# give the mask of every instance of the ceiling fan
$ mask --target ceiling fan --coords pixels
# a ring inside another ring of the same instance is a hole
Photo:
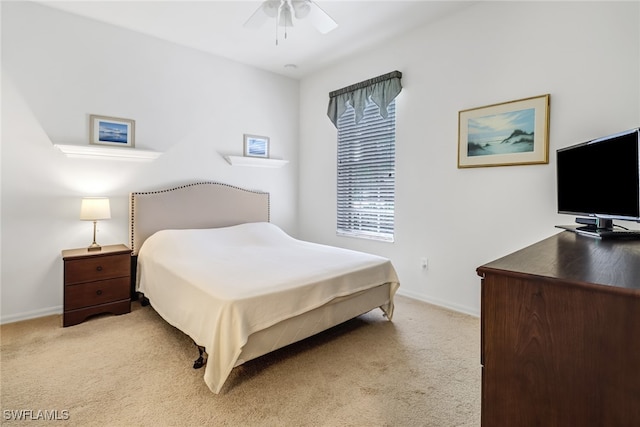
[[[293,18],[300,20],[304,19],[309,21],[320,33],[325,34],[336,28],[339,25],[333,19],[312,0],[265,0],[244,24],[245,28],[256,28],[260,27],[269,19],[275,18],[276,27],[284,27],[285,31],[285,39],[287,35],[286,29],[293,26]],[[276,34],[276,44],[278,44],[277,33]]]

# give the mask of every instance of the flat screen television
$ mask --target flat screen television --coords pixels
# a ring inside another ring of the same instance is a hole
[[[613,220],[623,220],[640,222],[640,127],[626,131],[585,142],[557,150],[557,206],[559,214],[572,214],[583,216],[575,219],[580,226],[559,226],[567,229],[596,237],[606,238],[627,237],[640,237],[640,232],[627,229],[614,225]]]

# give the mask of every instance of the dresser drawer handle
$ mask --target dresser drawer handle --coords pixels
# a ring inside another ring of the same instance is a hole
[[[102,271],[103,269],[103,267],[101,266],[97,266],[96,270],[98,271]]]
[[[102,293],[102,290],[97,290],[96,293],[98,296],[102,295],[103,291]]]

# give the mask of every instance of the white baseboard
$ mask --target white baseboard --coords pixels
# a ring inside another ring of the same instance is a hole
[[[37,318],[57,314],[63,314],[63,306],[56,306],[52,307],[43,309],[20,313],[8,315],[4,315],[0,317],[0,324],[4,324]]]
[[[452,304],[451,302],[434,298],[428,297],[409,291],[404,290],[403,291],[401,287],[397,292],[397,294],[438,306],[452,310],[458,312],[470,315],[476,317],[480,317],[480,313],[477,309],[456,304]]]

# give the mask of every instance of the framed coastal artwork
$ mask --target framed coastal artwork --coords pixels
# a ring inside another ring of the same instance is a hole
[[[458,148],[458,168],[518,165],[545,164],[549,162],[549,116],[550,94],[538,96],[459,111]]]
[[[129,147],[133,148],[135,145],[135,120],[95,115],[90,115],[90,144],[105,145],[124,147]]]
[[[269,144],[270,140],[269,137],[261,136],[256,135],[244,134],[244,156],[253,157],[269,158]]]

